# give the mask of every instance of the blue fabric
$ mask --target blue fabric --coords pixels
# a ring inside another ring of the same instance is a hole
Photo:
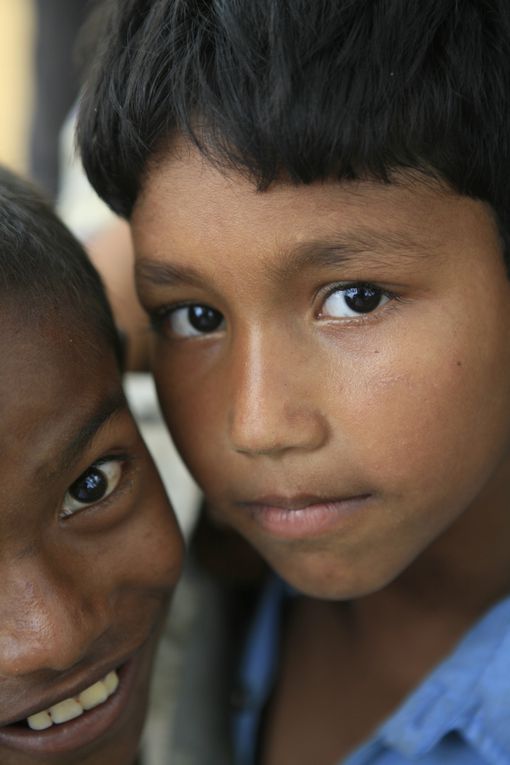
[[[404,765],[415,761],[423,765],[510,765],[510,597],[496,605],[469,631],[456,648],[410,695],[389,719],[380,726],[371,739],[342,761],[342,765]],[[272,691],[276,668],[282,604],[289,591],[281,581],[273,580],[264,591],[248,641],[240,671],[240,682],[245,691],[246,703],[233,717],[233,728],[236,765],[255,765],[257,741],[262,711]]]
[[[271,692],[277,666],[280,617],[283,600],[288,591],[285,584],[280,579],[274,578],[264,591],[247,642],[239,674],[239,685],[244,704],[233,716],[233,741],[236,765],[252,765],[255,761],[255,752],[261,713],[264,706]]]

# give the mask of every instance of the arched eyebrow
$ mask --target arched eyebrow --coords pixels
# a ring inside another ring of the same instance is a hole
[[[434,243],[424,241],[410,233],[397,230],[384,231],[361,227],[342,234],[311,239],[280,250],[280,257],[277,263],[268,264],[274,277],[285,279],[289,274],[307,267],[335,267],[363,262],[363,265],[416,265],[417,261],[433,254],[436,249]],[[137,280],[155,285],[171,287],[185,286],[204,287],[204,277],[198,270],[187,264],[165,260],[156,255],[153,259],[142,255],[137,257],[135,269]]]
[[[89,412],[80,425],[71,432],[59,454],[55,470],[51,470],[51,474],[70,469],[90,445],[99,432],[116,416],[127,409],[127,403],[123,391],[119,390],[103,399]]]
[[[137,280],[146,281],[156,285],[169,286],[178,286],[182,285],[199,287],[203,285],[203,279],[197,270],[191,267],[156,259],[144,258],[136,259],[135,272]]]
[[[284,279],[292,273],[308,268],[334,268],[347,265],[369,267],[400,266],[405,267],[416,266],[418,262],[434,252],[432,243],[425,243],[418,238],[402,231],[384,231],[361,227],[338,235],[328,236],[301,242],[290,248],[282,249],[277,263],[269,265],[274,277]]]

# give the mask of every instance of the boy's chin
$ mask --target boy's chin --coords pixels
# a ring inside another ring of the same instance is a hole
[[[406,567],[406,564],[392,566],[384,565],[377,567],[367,562],[363,565],[359,561],[352,565],[346,564],[338,554],[320,552],[304,552],[300,555],[295,552],[286,556],[274,554],[263,550],[259,550],[273,570],[289,585],[298,592],[309,597],[326,600],[347,601],[372,594],[386,587],[399,576]]]

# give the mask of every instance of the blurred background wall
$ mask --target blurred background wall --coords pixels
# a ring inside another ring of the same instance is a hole
[[[33,54],[32,48],[34,29],[34,13],[33,0],[0,0],[0,161],[21,172],[26,172],[28,165],[29,129],[32,107],[33,86],[32,88]]]
[[[80,75],[75,48],[79,31],[91,6],[91,0],[0,0],[0,161],[32,177],[52,198],[56,198],[59,182],[60,146],[61,129],[78,96]]]

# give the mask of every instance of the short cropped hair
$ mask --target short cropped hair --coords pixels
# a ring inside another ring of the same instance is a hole
[[[103,4],[99,34],[81,103],[78,134],[84,165],[94,187],[116,212],[129,219],[151,160],[170,145],[176,131],[186,134],[210,160],[248,174],[261,190],[282,177],[300,185],[323,179],[362,179],[368,177],[387,182],[400,170],[418,171],[444,182],[456,192],[490,203],[505,231],[510,229],[510,0],[236,0],[106,0]]]
[[[0,300],[2,307],[19,306],[19,316],[22,321],[47,317],[56,309],[68,317],[69,324],[81,324],[100,341],[110,346],[121,369],[123,364],[123,348],[101,280],[81,245],[58,218],[44,198],[28,181],[22,179],[4,167],[0,167]]]

